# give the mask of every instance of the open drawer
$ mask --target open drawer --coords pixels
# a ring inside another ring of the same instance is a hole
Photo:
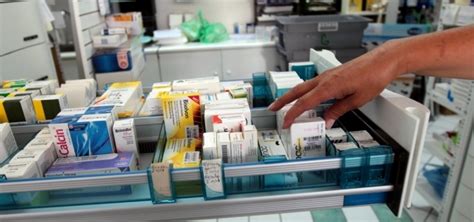
[[[340,119],[340,123],[350,130],[367,130],[381,143],[391,146],[395,155],[390,173],[390,180],[386,185],[341,189],[337,182],[333,184],[328,180],[324,183],[299,183],[288,186],[280,186],[275,189],[257,188],[244,191],[237,189],[229,193],[226,199],[206,201],[192,190],[184,189],[178,192],[179,199],[174,204],[152,204],[146,170],[142,170],[121,174],[100,175],[65,178],[7,181],[0,181],[0,196],[19,195],[27,196],[36,195],[36,202],[25,205],[12,204],[0,210],[0,218],[7,219],[42,220],[62,217],[93,220],[105,219],[122,221],[139,220],[175,220],[272,213],[290,211],[342,207],[347,205],[347,199],[366,200],[363,198],[383,194],[385,198],[358,202],[354,201],[350,204],[364,204],[384,201],[396,215],[400,215],[403,207],[409,207],[416,177],[416,170],[420,155],[429,114],[425,107],[407,98],[385,91],[376,99],[360,109],[347,114]],[[226,178],[255,177],[271,175],[296,174],[337,171],[341,169],[343,159],[339,157],[326,157],[328,158],[310,159],[263,164],[228,165],[224,167]],[[158,141],[157,147],[162,146],[159,139],[162,117],[157,117],[137,118],[136,125],[142,148],[146,148],[148,143]],[[198,168],[172,170],[172,179],[175,184],[186,184],[185,188],[193,184],[199,185],[200,173]],[[253,123],[260,129],[276,128],[275,114],[263,109],[253,109],[252,113]],[[13,128],[16,137],[28,137],[40,130],[41,126],[22,126]],[[152,153],[143,153],[141,167],[148,165],[153,157]],[[73,196],[74,192],[81,194]]]

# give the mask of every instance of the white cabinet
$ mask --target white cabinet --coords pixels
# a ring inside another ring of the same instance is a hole
[[[159,61],[162,81],[168,81],[177,79],[203,77],[212,75],[219,76],[221,80],[252,79],[252,73],[259,72],[264,72],[270,70],[275,70],[277,66],[277,54],[275,46],[263,46],[253,47],[225,48],[182,50],[172,52],[168,51],[164,52],[159,52]]]
[[[247,79],[252,79],[252,73],[259,72],[265,72],[271,70],[276,70],[277,62],[277,53],[275,47],[263,47],[261,48],[254,48],[232,49],[222,50],[222,60],[223,74],[222,79],[226,80]]]
[[[201,77],[213,75],[221,77],[222,71],[221,50],[200,50],[198,51],[170,52],[164,53],[159,53],[159,59],[160,69],[162,77],[162,81],[173,81],[171,80]]]

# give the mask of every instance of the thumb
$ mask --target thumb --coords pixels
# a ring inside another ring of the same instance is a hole
[[[325,111],[324,116],[324,118],[326,122],[326,128],[331,128],[334,124],[336,120],[347,112],[358,107],[357,106],[356,100],[354,95],[350,95],[352,96],[345,97],[344,99],[339,100]]]

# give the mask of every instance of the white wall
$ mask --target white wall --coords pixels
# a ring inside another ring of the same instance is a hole
[[[201,8],[205,18],[212,22],[221,22],[228,28],[229,33],[233,33],[233,25],[235,22],[242,23],[254,23],[254,0],[192,0],[193,3],[176,3],[176,0],[156,0],[157,24],[159,29],[168,29],[168,15],[171,14],[176,13],[180,14],[189,13],[195,14]]]

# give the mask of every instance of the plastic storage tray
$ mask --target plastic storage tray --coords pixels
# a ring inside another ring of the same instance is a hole
[[[318,48],[323,48],[327,47],[336,48],[355,48],[360,47],[362,40],[364,30],[371,20],[360,16],[344,15],[322,15],[320,16],[301,16],[281,17],[277,18],[277,26],[279,29],[279,39],[280,45],[284,47],[286,51],[291,52],[301,49]],[[347,38],[350,34],[351,38]]]
[[[138,132],[151,131],[156,136],[154,140],[157,148],[155,154],[143,154],[141,164],[142,170],[118,174],[95,175],[71,177],[31,179],[27,180],[2,180],[0,184],[11,185],[0,192],[0,209],[17,209],[107,203],[142,201],[152,201],[149,190],[149,183],[147,179],[147,172],[144,168],[152,162],[161,159],[160,150],[164,147],[165,141],[164,131],[157,129],[162,127],[161,122],[157,123],[162,117],[155,117],[153,121],[149,118],[142,119],[138,118],[138,124],[148,124],[154,128],[143,129],[138,126]],[[273,192],[287,190],[320,189],[339,190],[339,180],[337,176],[342,169],[344,157],[324,157],[318,158],[266,163],[261,162],[236,165],[227,164],[223,166],[226,173],[225,187],[227,195],[239,195],[252,193]],[[173,182],[178,198],[193,198],[202,196],[199,168],[190,168],[188,169],[175,169],[172,173]],[[254,124],[260,129],[274,128],[276,124],[274,114],[263,109],[252,110]],[[24,192],[11,192],[8,190],[16,190],[22,186],[28,186],[32,184],[37,185],[29,188]],[[317,109],[320,116],[327,105],[323,105]],[[345,159],[352,162],[357,161],[358,157]],[[356,122],[352,119],[351,124],[361,124],[364,122]],[[37,127],[38,131],[43,127]],[[15,128],[16,132],[21,131]],[[145,139],[140,139],[141,143]]]

